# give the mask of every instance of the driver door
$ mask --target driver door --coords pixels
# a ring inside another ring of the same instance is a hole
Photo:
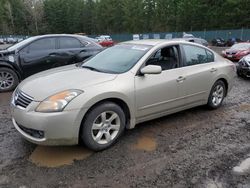
[[[180,98],[180,88],[183,83],[177,82],[183,71],[179,71],[180,63],[179,50],[179,46],[175,46],[171,46],[165,47],[169,49],[162,48],[158,51],[146,62],[144,66],[149,65],[157,65],[162,67],[162,73],[154,75],[153,74],[141,75],[137,75],[135,78],[135,87],[136,105],[137,113],[136,115],[139,122],[162,116],[170,111],[172,111],[181,106],[183,102]],[[167,55],[169,57],[163,57]],[[168,52],[165,51],[172,51]]]

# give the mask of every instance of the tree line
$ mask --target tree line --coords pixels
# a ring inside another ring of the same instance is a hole
[[[14,34],[31,35],[51,33],[74,33],[99,34],[135,33],[156,32],[194,31],[196,30],[231,29],[250,28],[250,0],[0,0],[0,34]]]

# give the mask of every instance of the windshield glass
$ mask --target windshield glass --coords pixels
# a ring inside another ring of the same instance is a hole
[[[241,49],[239,50],[246,50],[250,48],[250,43],[239,43],[234,45],[230,48],[232,49],[237,50]]]
[[[7,48],[7,50],[12,51],[13,51],[20,48],[21,47],[26,44],[33,40],[33,37],[29,37],[31,38],[28,38],[22,41],[11,46]]]
[[[82,65],[83,68],[93,68],[90,70],[97,70],[101,72],[114,73],[122,73],[126,72],[132,68],[138,61],[151,47],[146,45],[121,44],[107,49],[101,52],[92,58]]]

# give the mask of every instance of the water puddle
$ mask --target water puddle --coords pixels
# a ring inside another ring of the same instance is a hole
[[[250,104],[243,104],[239,106],[239,110],[242,111],[250,111]]]
[[[132,148],[138,150],[150,151],[154,151],[155,150],[157,146],[157,142],[156,142],[155,138],[148,136],[141,136],[143,137],[139,137],[136,144],[133,145]]]
[[[93,152],[84,148],[84,147],[77,146],[61,147],[55,147],[41,146],[37,146],[36,148],[30,156],[29,159],[30,161],[38,166],[53,168],[54,167],[60,167],[60,166],[73,164],[74,160],[82,160],[88,158],[91,154],[92,156]]]
[[[250,171],[250,158],[245,159],[244,161],[242,161],[240,165],[233,168],[233,171],[240,174],[247,172],[249,169]]]

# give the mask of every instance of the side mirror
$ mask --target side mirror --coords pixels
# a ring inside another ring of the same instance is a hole
[[[147,74],[159,74],[163,71],[162,70],[161,66],[153,65],[150,65],[146,66],[140,70],[141,74],[144,74],[142,75]]]

